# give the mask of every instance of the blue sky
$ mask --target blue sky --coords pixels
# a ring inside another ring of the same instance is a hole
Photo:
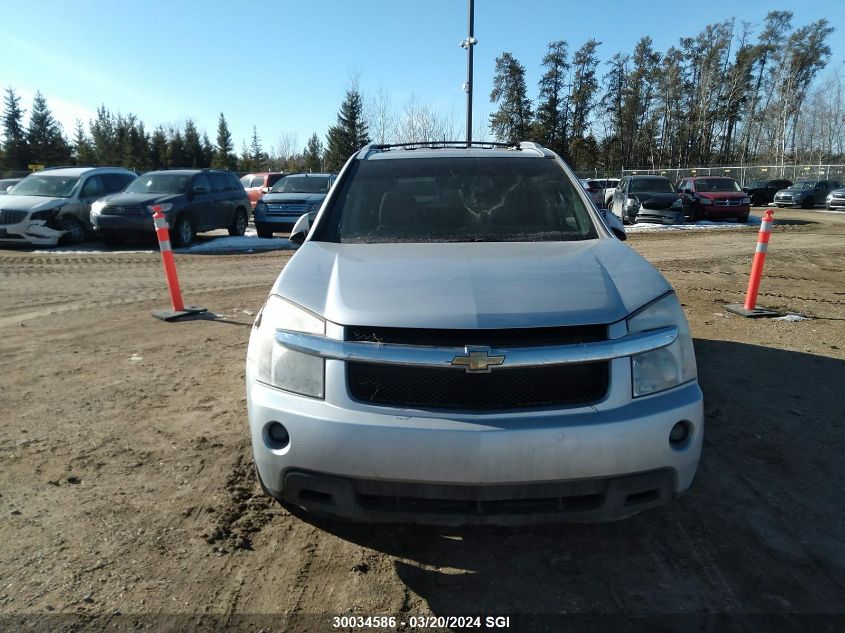
[[[147,125],[183,123],[189,116],[214,139],[218,112],[225,112],[238,150],[255,123],[266,150],[284,135],[295,136],[300,149],[314,131],[322,137],[333,122],[351,76],[357,75],[365,99],[382,90],[399,111],[411,97],[453,117],[462,131],[466,98],[462,88],[466,71],[466,55],[458,44],[467,34],[467,0],[248,1],[194,0],[142,0],[130,3],[117,0],[41,0],[37,3],[8,1],[3,4],[3,34],[0,38],[0,85],[14,87],[28,109],[33,92],[40,89],[69,136],[75,117],[87,122],[101,102],[114,111],[137,114]],[[535,98],[541,60],[550,41],[565,38],[573,51],[591,36],[603,42],[598,51],[603,62],[619,51],[630,52],[639,37],[650,34],[660,52],[707,25],[730,17],[759,24],[770,9],[786,9],[795,12],[794,27],[825,17],[838,29],[831,39],[833,54],[826,73],[845,64],[845,39],[839,25],[845,25],[845,3],[841,0],[805,0],[776,4],[769,0],[725,0],[660,2],[652,1],[476,0],[474,119],[487,119],[495,57],[508,50],[526,67],[529,96]]]

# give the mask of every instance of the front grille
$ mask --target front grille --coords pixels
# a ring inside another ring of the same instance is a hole
[[[103,214],[110,215],[135,215],[150,214],[141,206],[136,205],[134,206],[117,206],[107,207],[103,209]]]
[[[5,210],[0,210],[0,224],[4,225],[15,224],[24,220],[28,212],[27,211]]]
[[[503,347],[520,347],[543,346],[588,343],[607,340],[607,327],[603,325],[584,325],[532,328],[486,329],[450,329],[349,326],[345,327],[345,340],[351,341],[390,344],[450,347],[476,346]]]
[[[266,213],[269,215],[278,215],[303,214],[307,211],[307,207],[304,205],[290,205],[287,204],[283,205],[268,205]]]
[[[433,368],[353,362],[347,362],[347,385],[352,399],[375,405],[451,409],[497,410],[584,404],[599,401],[607,393],[609,378],[609,362],[604,361],[593,363],[541,366],[526,368],[500,369],[485,373],[472,374],[457,368]]]
[[[743,200],[739,199],[714,199],[712,203],[716,206],[741,206]]]

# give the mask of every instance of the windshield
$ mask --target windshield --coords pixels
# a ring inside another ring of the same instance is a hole
[[[150,174],[141,176],[135,180],[125,189],[124,193],[132,193],[145,194],[149,193],[168,194],[185,193],[191,176],[184,174],[172,174],[161,173],[157,174]]]
[[[296,175],[298,176],[287,176],[281,179],[274,185],[270,191],[274,193],[324,193],[328,192],[329,186],[329,176],[323,176]]]
[[[641,193],[645,192],[654,193],[674,193],[675,191],[670,181],[665,178],[647,178],[645,179],[632,179],[629,191],[633,193]]]
[[[596,239],[597,233],[587,209],[574,184],[555,161],[543,159],[493,158],[444,158],[435,158],[356,161],[349,176],[327,210],[329,216],[318,227],[314,239],[344,243],[516,241],[548,241]]]
[[[806,189],[813,189],[815,186],[815,181],[798,181],[789,187],[789,189],[799,190]]]
[[[734,180],[730,178],[701,178],[696,180],[696,190],[699,192],[740,192],[741,189],[738,183]]]
[[[79,176],[41,175],[34,174],[27,177],[15,186],[8,194],[13,195],[55,197],[60,197],[65,198],[70,197],[76,185],[79,180]]]
[[[768,185],[768,181],[751,181],[744,186],[749,189],[754,188],[766,188]]]

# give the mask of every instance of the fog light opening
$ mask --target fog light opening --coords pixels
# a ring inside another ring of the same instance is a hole
[[[676,423],[672,428],[669,435],[670,446],[675,449],[683,449],[689,444],[692,433],[692,427],[689,421],[683,420]]]
[[[273,421],[265,426],[265,437],[267,442],[270,447],[276,450],[284,449],[290,443],[290,437],[288,431],[281,423]]]

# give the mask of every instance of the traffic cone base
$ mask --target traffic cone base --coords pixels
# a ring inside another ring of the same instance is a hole
[[[726,311],[748,318],[773,317],[778,317],[783,315],[780,312],[770,309],[762,307],[756,307],[750,310],[746,309],[743,304],[727,304],[723,306]]]
[[[161,320],[170,322],[195,316],[207,311],[207,309],[203,307],[191,306],[183,306],[183,310],[178,311],[165,309],[151,312],[152,316]]]

